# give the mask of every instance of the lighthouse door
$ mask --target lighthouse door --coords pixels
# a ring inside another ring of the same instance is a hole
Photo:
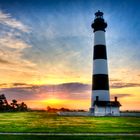
[[[111,108],[108,106],[107,105],[105,115],[110,116],[111,114]]]

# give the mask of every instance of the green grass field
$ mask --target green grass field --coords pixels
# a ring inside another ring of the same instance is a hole
[[[0,132],[118,132],[139,133],[140,131],[140,118],[138,117],[72,117],[58,116],[55,114],[49,114],[46,112],[24,112],[22,113],[0,113]]]

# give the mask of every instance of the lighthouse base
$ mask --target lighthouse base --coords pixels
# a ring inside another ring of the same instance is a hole
[[[93,116],[120,116],[120,112],[119,107],[121,106],[119,102],[117,101],[95,101],[94,104],[94,106],[90,108],[90,112],[93,114],[95,115]]]
[[[94,114],[94,116],[120,116],[120,114],[119,107],[95,107]]]

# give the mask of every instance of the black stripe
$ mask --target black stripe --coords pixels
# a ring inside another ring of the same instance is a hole
[[[98,31],[100,30],[105,31],[106,26],[107,28],[107,23],[105,22],[103,18],[96,18],[92,24],[91,26],[94,30],[95,31],[93,32]]]
[[[94,55],[93,59],[107,59],[107,57],[106,46],[104,45],[95,45],[94,48],[94,53],[93,57]]]
[[[97,74],[93,75],[92,79],[93,77],[92,82],[93,80],[92,90],[109,90],[109,82],[108,75],[104,74]]]
[[[105,33],[105,29],[97,28],[96,29],[95,28],[93,32],[100,31],[104,31]]]

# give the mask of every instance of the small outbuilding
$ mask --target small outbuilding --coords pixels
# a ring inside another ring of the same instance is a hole
[[[120,114],[119,107],[122,105],[117,101],[117,97],[115,97],[115,101],[100,101],[98,100],[98,96],[96,96],[96,100],[94,102],[94,115],[97,116],[120,116]]]

